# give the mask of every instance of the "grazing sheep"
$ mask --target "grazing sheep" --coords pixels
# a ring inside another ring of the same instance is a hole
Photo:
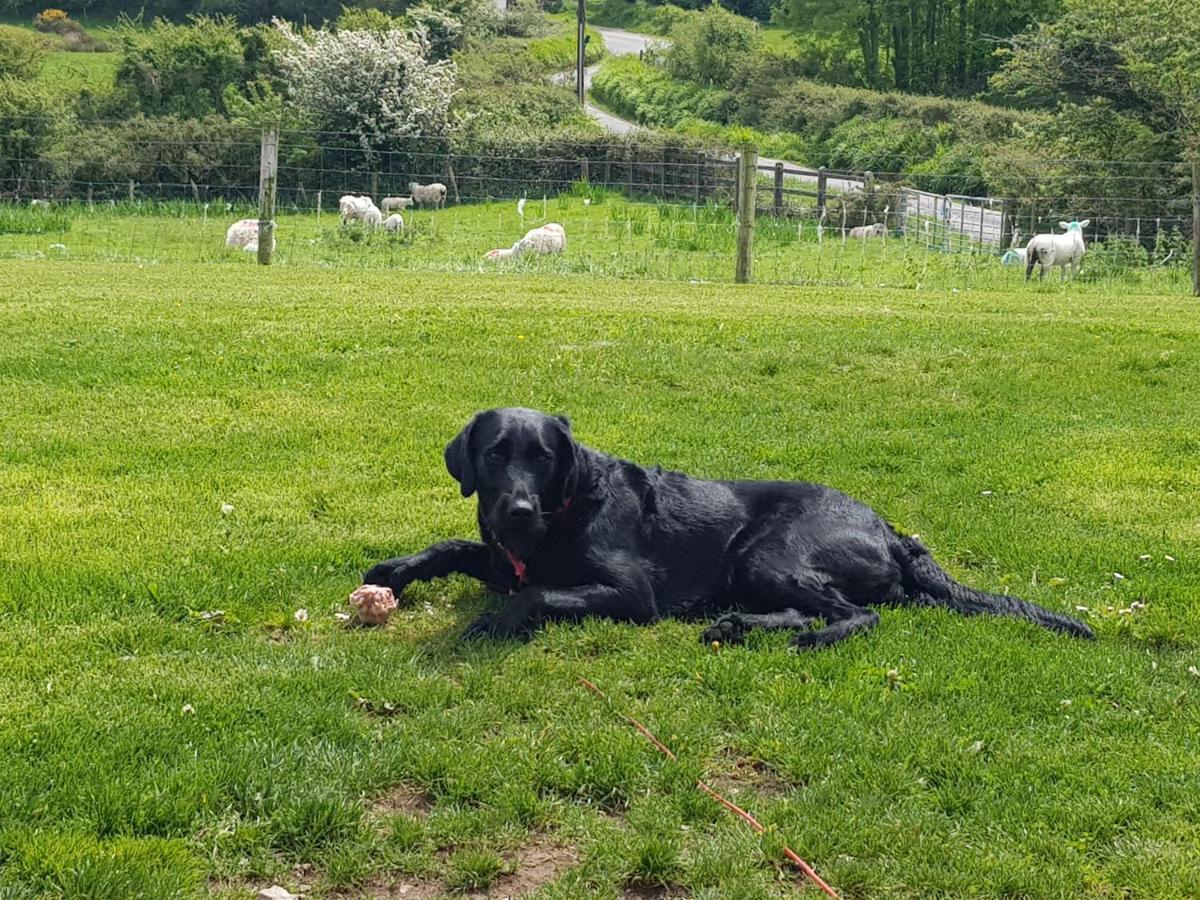
[[[493,260],[519,257],[525,253],[544,254],[556,254],[565,252],[566,236],[563,227],[556,223],[549,223],[541,227],[530,230],[510,248],[489,250],[484,259]]]
[[[374,204],[370,197],[347,194],[341,197],[339,201],[339,210],[341,218],[341,224],[345,225],[354,220],[362,220],[369,209],[374,208]]]
[[[413,198],[411,197],[387,197],[382,200],[380,206],[383,213],[388,214],[395,210],[401,211],[413,205]]]
[[[249,218],[237,221],[228,228],[225,240],[225,247],[233,249],[240,249],[250,253],[258,253],[258,233],[259,219]],[[271,245],[272,252],[276,247],[276,239],[272,233]]]
[[[1086,251],[1083,230],[1090,222],[1090,218],[1082,221],[1075,220],[1069,223],[1062,221],[1058,224],[1066,234],[1041,234],[1033,236],[1026,247],[1026,281],[1030,280],[1034,266],[1040,266],[1039,279],[1044,279],[1047,269],[1056,266],[1060,267],[1060,281],[1064,280],[1069,266],[1073,280],[1078,274],[1081,261]]]
[[[45,208],[49,208],[50,204],[50,201],[42,199],[32,199],[30,202],[30,209]]]
[[[1001,265],[1006,266],[1019,265],[1023,267],[1026,263],[1027,252],[1025,248],[1017,248],[1005,251],[1001,258]]]
[[[361,217],[364,229],[369,230],[373,230],[382,227],[384,223],[383,215],[379,209],[372,201],[368,208],[362,213]]]
[[[392,213],[384,222],[384,226],[385,230],[392,233],[398,232],[402,232],[404,228],[404,222],[402,216],[397,213]]]
[[[434,183],[427,185],[420,185],[414,182],[409,184],[412,201],[418,205],[431,204],[436,208],[445,205],[447,190],[446,185],[439,183]]]
[[[864,239],[877,237],[882,238],[886,237],[886,226],[880,222],[874,224],[855,227],[851,228],[848,234],[849,238],[855,238]]]

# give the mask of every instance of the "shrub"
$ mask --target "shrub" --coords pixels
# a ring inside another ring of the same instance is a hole
[[[456,67],[452,61],[429,61],[425,43],[397,30],[385,33],[315,31],[308,39],[294,31],[289,24],[277,21],[276,26],[286,42],[286,48],[278,53],[292,104],[320,130],[352,137],[362,150],[373,153],[391,139],[409,135],[444,135],[450,128],[450,103],[455,93]]]
[[[44,178],[48,174],[41,158],[52,140],[55,122],[63,116],[59,102],[53,93],[39,82],[23,81],[8,77],[0,77],[0,191],[20,192],[29,182]]]
[[[423,4],[410,9],[407,14],[408,19],[414,26],[423,30],[431,58],[438,59],[449,59],[454,51],[462,48],[466,38],[466,28],[460,20],[446,12]]]
[[[80,27],[75,21],[70,19],[69,15],[64,10],[53,8],[47,8],[33,17],[33,26],[35,30],[49,33],[62,34]]]
[[[551,37],[536,39],[528,44],[528,54],[538,68],[545,71],[561,71],[572,70],[576,63],[576,35],[573,31]],[[603,58],[605,52],[603,40],[598,32],[588,28],[585,52],[585,61],[587,65],[595,64]]]
[[[46,56],[47,48],[45,40],[38,35],[20,27],[0,25],[0,78],[12,78],[26,80],[35,78],[40,71]]]
[[[666,56],[667,70],[676,78],[693,81],[703,86],[727,86],[738,64],[755,52],[761,39],[757,23],[733,14],[715,4],[706,8],[702,14],[687,17],[671,34],[671,46]]]
[[[593,79],[593,95],[618,113],[634,119],[644,124],[671,127],[687,119],[699,119],[728,123],[733,99],[728,92],[673,79],[664,72],[633,57],[620,57],[608,60]]]
[[[273,68],[263,29],[239,29],[230,19],[192,18],[187,25],[178,25],[157,19],[148,30],[127,23],[121,30],[122,58],[116,73],[116,85],[132,108],[148,115],[168,115],[200,117],[215,113],[227,114],[222,98],[227,84],[241,85],[269,76]]]

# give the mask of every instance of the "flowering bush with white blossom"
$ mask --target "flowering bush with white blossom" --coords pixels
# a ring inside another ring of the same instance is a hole
[[[377,150],[390,139],[416,135],[441,135],[447,133],[451,125],[450,103],[456,92],[456,65],[450,60],[429,61],[424,33],[419,30],[411,34],[398,30],[384,32],[315,30],[302,35],[288,23],[277,20],[273,23],[286,41],[286,48],[276,53],[287,85],[290,102],[320,130],[354,135],[364,151]]]

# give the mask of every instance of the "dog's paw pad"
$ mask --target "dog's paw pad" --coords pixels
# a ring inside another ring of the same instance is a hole
[[[725,645],[740,644],[744,642],[745,636],[745,629],[740,619],[734,616],[727,616],[718,620],[705,630],[701,638],[702,643],[710,645],[715,642]]]

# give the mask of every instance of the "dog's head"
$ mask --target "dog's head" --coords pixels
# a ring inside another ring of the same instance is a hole
[[[519,555],[529,552],[546,531],[552,518],[572,500],[578,481],[582,450],[573,438],[568,419],[522,408],[503,408],[478,413],[445,448],[445,462],[450,473],[460,484],[463,497],[478,492],[479,516],[482,525],[507,549]]]

